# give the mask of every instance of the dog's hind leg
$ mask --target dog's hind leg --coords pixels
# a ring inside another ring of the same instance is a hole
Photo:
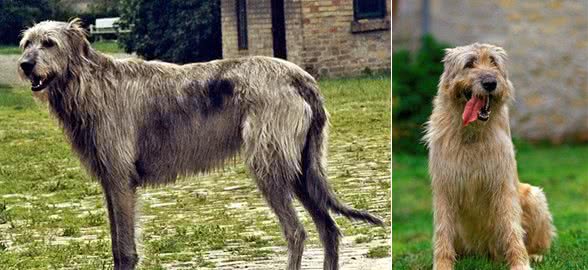
[[[306,233],[302,224],[299,220],[295,209],[292,203],[292,194],[288,189],[281,185],[282,181],[276,179],[277,175],[272,176],[257,174],[256,177],[258,185],[268,204],[277,217],[281,225],[284,237],[286,238],[288,247],[288,261],[286,270],[297,270],[301,269],[301,264],[304,247],[304,242],[306,238]]]
[[[335,222],[328,211],[328,208],[324,205],[317,204],[309,195],[307,190],[304,184],[297,183],[297,187],[295,189],[296,195],[305,208],[311,216],[319,234],[322,243],[324,248],[324,260],[323,269],[328,270],[338,270],[338,257],[339,239],[341,235],[340,231]]]
[[[338,259],[339,239],[341,235],[340,231],[329,212],[330,207],[336,200],[330,189],[326,180],[326,170],[324,162],[326,147],[326,114],[316,113],[313,116],[313,123],[310,127],[302,154],[301,166],[302,172],[298,180],[294,182],[294,191],[297,197],[311,216],[319,234],[324,250],[324,260],[323,269],[328,270],[334,270],[338,269]]]
[[[257,185],[270,207],[276,215],[281,225],[284,236],[288,244],[288,270],[296,270],[300,269],[306,234],[302,224],[299,220],[292,202],[293,190],[293,185],[300,173],[299,163],[301,148],[307,128],[304,118],[296,118],[304,114],[295,111],[299,107],[282,106],[265,110],[261,108],[257,113],[253,113],[244,121],[243,128],[244,157],[251,173],[254,177]]]
[[[115,270],[130,270],[134,269],[138,261],[138,257],[135,244],[135,205],[136,201],[135,188],[122,184],[111,183],[107,184],[103,182],[103,188],[107,205],[109,218],[112,244],[112,250]]]
[[[530,259],[537,261],[541,261],[543,253],[549,249],[552,240],[555,235],[555,229],[552,223],[552,217],[549,211],[547,201],[545,195],[541,189],[530,185],[521,183],[518,188],[520,202],[523,212],[522,220],[523,228],[525,231],[525,243]]]

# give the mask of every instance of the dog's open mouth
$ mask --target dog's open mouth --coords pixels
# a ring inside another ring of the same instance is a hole
[[[37,92],[35,91],[40,91],[47,87],[51,82],[53,80],[53,76],[49,75],[46,77],[39,76],[32,74],[31,74],[29,78],[31,82],[31,90]]]
[[[491,95],[475,96],[477,95],[471,96],[471,92],[468,96],[467,92],[465,97],[470,96],[465,106],[462,116],[463,122],[463,126],[466,126],[477,119],[477,120],[486,121],[489,119],[490,113],[490,109]]]

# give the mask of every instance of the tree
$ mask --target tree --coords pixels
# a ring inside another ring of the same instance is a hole
[[[168,1],[146,0],[122,0],[121,11],[121,26],[130,28],[131,32],[127,35],[122,36],[120,40],[126,51],[136,53],[147,59],[156,59],[179,63],[206,61],[222,57],[222,48],[220,20],[220,5],[218,0],[172,0]]]
[[[38,22],[49,18],[51,11],[49,0],[23,0],[19,1],[13,0],[0,0],[0,43],[5,44],[17,44],[19,40],[19,36],[22,30],[33,25],[34,22]]]

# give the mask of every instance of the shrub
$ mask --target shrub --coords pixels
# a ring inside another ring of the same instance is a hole
[[[0,0],[0,44],[8,44],[13,45],[17,44],[20,39],[20,34],[22,30],[33,25],[34,23],[50,19],[52,20],[67,21],[75,17],[80,17],[84,23],[84,27],[87,27],[94,22],[96,17],[114,17],[118,16],[117,0],[96,0],[91,3],[88,10],[82,13],[77,13],[71,9],[68,1],[62,0]]]
[[[22,29],[32,25],[34,21],[40,21],[49,18],[49,14],[51,14],[51,9],[49,5],[49,0],[27,0],[23,1],[7,0],[2,0],[0,3],[0,44],[17,44],[19,40],[19,36]]]
[[[147,59],[153,59],[181,63],[204,61],[221,58],[222,52],[220,17],[220,8],[218,0],[194,0],[182,1],[178,0],[162,1],[148,0],[144,1],[134,0],[123,0],[121,12],[121,27],[131,26],[131,33],[121,37],[120,41],[127,52],[135,52]]]
[[[444,55],[443,49],[450,46],[438,42],[431,36],[424,36],[422,40],[422,46],[413,56],[408,50],[400,50],[393,53],[392,66],[392,88],[393,104],[392,108],[393,126],[393,152],[424,153],[426,149],[421,142],[423,131],[423,124],[427,121],[432,109],[432,100],[435,95],[439,78],[443,70],[443,65],[441,61]]]

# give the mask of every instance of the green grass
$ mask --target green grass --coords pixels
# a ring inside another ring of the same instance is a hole
[[[588,184],[588,145],[538,146],[519,143],[517,155],[519,174],[521,181],[542,187],[545,191],[558,233],[558,237],[543,262],[532,265],[536,270],[567,269],[588,269],[588,257],[585,250],[588,245],[588,202],[587,198]],[[414,156],[394,152],[393,161],[393,261],[394,269],[432,269],[432,252],[431,247],[432,225],[431,195],[427,170],[427,158],[423,156]],[[491,262],[482,257],[467,257],[457,262],[456,269],[507,269],[506,264],[499,262]]]
[[[21,49],[18,46],[14,45],[0,45],[0,55],[4,55],[19,54],[21,53]]]
[[[111,266],[110,238],[101,189],[82,169],[77,158],[71,151],[57,122],[50,117],[44,105],[35,103],[28,88],[10,88],[5,85],[0,87],[0,269],[107,269]],[[166,187],[141,189],[141,229],[142,270],[167,269],[174,265],[188,265],[192,268],[217,268],[220,264],[208,256],[220,257],[223,261],[248,261],[271,260],[277,256],[285,259],[285,253],[274,248],[286,246],[274,215],[268,209],[239,159],[235,164],[210,175],[178,180],[177,184]],[[390,77],[375,76],[368,78],[341,79],[320,81],[331,118],[331,127],[329,149],[329,175],[331,184],[341,200],[371,211],[386,220],[390,220],[389,143],[389,101]],[[383,246],[390,238],[390,228],[374,227],[337,217],[337,221],[346,237],[361,236],[360,240],[351,243],[350,249],[360,245],[368,251],[363,256],[384,257],[390,254],[390,247]],[[321,248],[311,219],[302,211],[300,216],[308,233],[307,247]]]
[[[109,54],[120,53],[124,53],[124,49],[119,48],[117,41],[106,40],[104,41],[98,41],[94,42],[91,46],[95,49],[101,52]],[[0,45],[0,55],[6,55],[21,54],[21,50],[18,46],[14,45]]]
[[[107,40],[103,40],[105,41],[98,41],[94,42],[91,46],[95,49],[103,53],[111,54],[118,53],[124,53],[124,50],[120,48],[118,43],[116,42],[118,41]]]

